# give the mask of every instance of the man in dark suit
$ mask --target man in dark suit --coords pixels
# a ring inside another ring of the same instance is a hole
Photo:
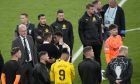
[[[35,40],[34,37],[34,33],[35,25],[31,23],[30,22],[28,18],[28,14],[24,13],[23,12],[20,16],[20,20],[21,22],[19,23],[26,25],[27,29],[27,34],[31,36],[32,36],[33,40]],[[19,36],[18,29],[19,25],[18,24],[15,31],[15,35],[16,37]]]
[[[19,47],[21,51],[22,55],[21,59],[19,60],[22,66],[22,70],[23,70],[21,81],[22,84],[32,84],[32,73],[33,65],[35,65],[37,61],[36,52],[36,50],[32,37],[27,35],[27,29],[26,25],[22,24],[20,25],[19,26],[18,31],[19,35],[12,43],[12,47]]]

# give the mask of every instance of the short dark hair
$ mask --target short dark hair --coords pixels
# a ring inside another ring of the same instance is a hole
[[[42,51],[40,52],[39,53],[39,57],[38,55],[39,59],[44,55],[49,53],[46,51]]]
[[[56,32],[54,35],[58,36],[63,37],[63,34],[60,32]]]
[[[11,54],[12,56],[16,54],[20,49],[19,47],[14,47],[13,49],[12,47]]]
[[[94,7],[93,4],[87,4],[86,7],[86,9],[89,9],[90,7]]]
[[[83,53],[89,52],[88,51],[92,50],[92,47],[90,46],[86,46],[85,48],[84,46]]]
[[[19,15],[25,15],[23,16],[28,17],[28,14],[26,13],[22,13]]]
[[[65,12],[61,9],[60,8],[57,12],[57,14],[59,13],[63,13]]]
[[[62,54],[64,54],[64,53],[69,55],[68,49],[67,48],[63,48],[62,50]]]
[[[45,16],[45,14],[40,14],[39,13],[38,18],[39,21],[40,17]]]
[[[119,27],[115,24],[112,24],[109,26],[109,30],[115,29]]]
[[[45,32],[43,35],[44,40],[46,40],[53,35],[52,34],[51,32]]]
[[[93,6],[99,2],[99,0],[96,0],[92,2]]]

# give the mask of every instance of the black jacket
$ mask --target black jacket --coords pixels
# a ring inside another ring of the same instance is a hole
[[[89,46],[92,45],[101,44],[101,40],[102,42],[101,37],[102,36],[101,33],[102,33],[101,28],[101,23],[99,19],[96,15],[92,15],[91,18],[87,13],[86,11],[85,14],[80,18],[79,23],[79,30],[78,28],[80,38],[83,45]]]
[[[51,27],[53,31],[53,33],[58,32],[62,32],[64,41],[68,46],[69,44],[69,46],[72,52],[74,40],[73,31],[73,27],[71,23],[71,22],[68,21],[64,19],[64,20],[60,22],[60,21],[57,20],[51,24]]]
[[[118,57],[114,59],[108,64],[106,72],[106,75],[110,82],[110,84],[117,84],[115,83],[117,76],[115,72],[117,66],[121,66],[121,70],[120,79],[121,80],[123,81],[119,84],[131,84],[131,79],[133,71],[133,67],[130,59],[129,59],[124,56],[118,56]]]
[[[86,58],[79,64],[78,68],[79,74],[82,81],[82,84],[100,84],[101,82],[101,68],[98,62],[95,61],[91,59]]]
[[[33,70],[33,74],[34,82],[33,84],[50,84],[49,70],[47,69],[46,65],[42,63],[37,63],[39,64],[36,64]]]
[[[47,51],[50,59],[52,58],[59,59],[59,58],[61,54],[60,50],[53,44],[51,43],[49,44],[43,44],[39,46],[38,50],[39,52],[42,51]],[[47,66],[48,70],[49,68],[50,70],[52,63],[48,63]]]
[[[124,30],[125,32],[125,17],[123,9],[119,6],[117,6],[117,10],[115,19],[114,24],[118,25],[118,29],[119,35],[123,36],[124,38],[125,34],[124,32],[120,32]],[[108,4],[107,4],[103,6],[102,16],[104,19],[104,14],[105,14],[109,6]]]
[[[35,42],[35,36],[34,35],[35,29],[35,25],[31,23],[29,23],[26,25],[27,29],[27,34],[31,36],[32,36],[32,37]],[[18,24],[15,31],[15,35],[16,37],[19,36],[18,30],[18,26],[19,26]]]
[[[43,44],[43,40],[44,42],[43,38],[43,34],[46,32],[52,32],[51,28],[46,24],[42,25],[40,25],[40,22],[35,30],[35,38],[37,45],[42,44]],[[36,38],[39,36],[42,38],[40,39]]]
[[[4,60],[2,55],[0,50],[0,77],[1,75],[2,69],[4,64]]]

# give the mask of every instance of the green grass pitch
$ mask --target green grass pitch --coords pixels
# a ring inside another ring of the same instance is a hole
[[[1,0],[0,5],[0,50],[1,50],[5,60],[6,61],[10,59],[10,54],[9,52],[11,47],[11,43],[14,38],[14,31],[17,24],[19,24],[19,15],[24,12],[28,13],[29,15],[30,21],[36,24],[38,23],[37,16],[38,14],[43,13],[46,15],[47,19],[47,23],[50,24],[54,21],[55,21],[56,15],[56,11],[59,9],[64,9],[65,14],[65,18],[72,22],[73,26],[75,40],[74,43],[74,48],[73,52],[76,52],[81,45],[81,43],[79,39],[78,30],[78,20],[83,14],[85,10],[85,5],[93,0]],[[133,32],[128,32],[124,41],[124,44],[128,46],[129,48],[129,57],[132,59],[134,68],[132,80],[132,84],[139,84],[140,80],[140,72],[139,68],[140,60],[140,31],[131,31]],[[138,0],[128,0],[123,6],[124,12],[125,10],[126,20],[126,29],[129,29],[136,28],[140,27],[140,19],[139,14],[140,16],[140,9],[139,11],[140,5],[139,6],[140,1]],[[82,53],[81,56],[74,62],[76,73],[76,77],[74,81],[74,84],[81,84],[81,82],[77,71],[77,67],[78,63],[82,60]],[[101,55],[102,61],[102,66],[104,70],[106,68],[106,64],[104,60],[104,54],[102,51],[102,57]],[[108,84],[108,80],[104,81],[103,80],[102,84]],[[102,0],[103,4],[107,3],[107,0]]]

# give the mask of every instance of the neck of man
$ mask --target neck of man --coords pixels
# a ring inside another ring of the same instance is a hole
[[[113,4],[115,5],[110,5],[111,8],[113,8],[117,7],[117,4]]]
[[[18,61],[18,58],[13,56],[11,59],[12,60]]]
[[[84,58],[90,59],[94,59],[90,56],[88,56]]]

